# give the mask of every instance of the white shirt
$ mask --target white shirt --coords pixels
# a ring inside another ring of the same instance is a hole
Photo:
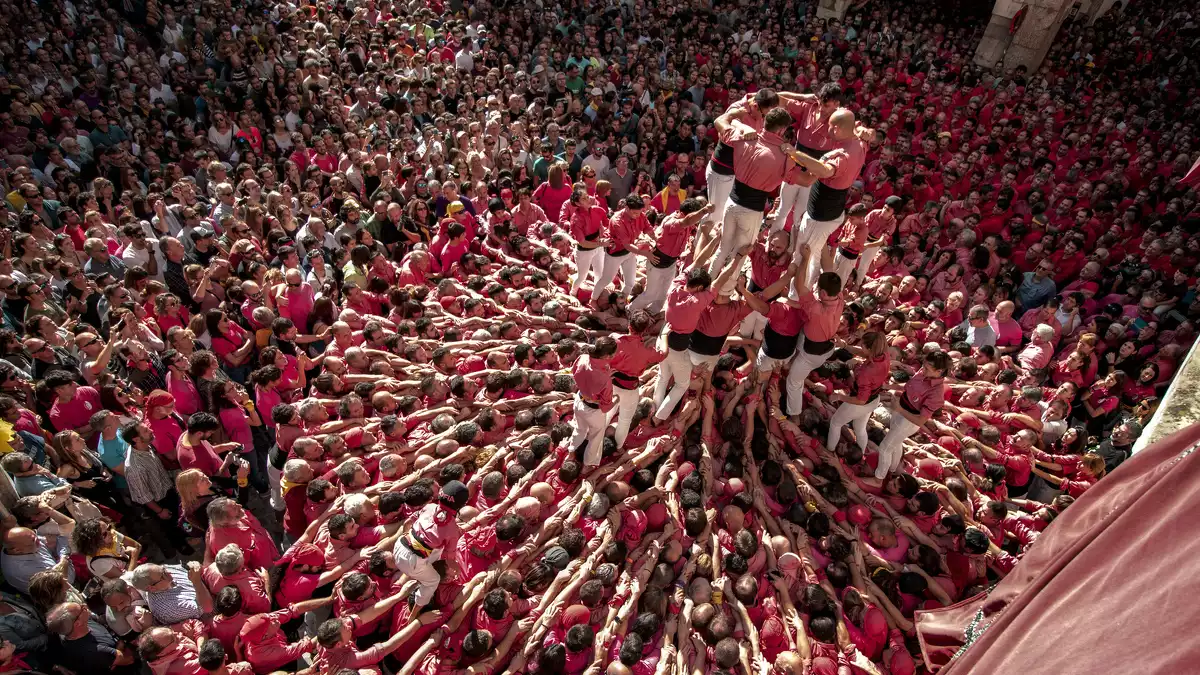
[[[163,82],[159,87],[150,87],[148,91],[150,100],[152,103],[156,100],[161,100],[169,106],[175,103],[177,99],[169,85]]]
[[[598,157],[590,153],[582,162],[582,166],[592,167],[598,177],[607,171],[611,164],[606,154]]]

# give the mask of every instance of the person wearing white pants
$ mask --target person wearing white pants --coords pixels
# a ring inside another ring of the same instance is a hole
[[[811,215],[807,213],[803,215],[798,229],[793,229],[793,241],[794,251],[797,255],[801,247],[806,246],[812,250],[813,254],[810,258],[806,272],[809,279],[815,278],[821,271],[821,253],[827,245],[828,238],[844,220],[845,216],[843,211],[834,219],[821,221],[813,219]]]
[[[832,147],[828,123],[830,117],[838,108],[844,97],[840,86],[834,82],[821,87],[817,94],[779,93],[780,104],[794,119],[796,150],[817,158]],[[778,205],[773,216],[771,230],[776,231],[784,228],[788,217],[794,210],[793,235],[799,227],[801,216],[807,212],[810,195],[815,177],[800,165],[790,164],[780,191]],[[820,250],[817,246],[812,245],[814,251]],[[797,250],[794,241],[793,250]]]
[[[667,301],[666,318],[666,342],[668,349],[666,356],[660,366],[656,382],[654,400],[657,410],[655,417],[658,421],[666,420],[685,395],[690,385],[692,366],[689,350],[692,335],[705,311],[714,301],[717,294],[715,290],[732,278],[743,262],[743,258],[739,253],[721,272],[714,282],[706,269],[694,267],[677,277]]]
[[[805,213],[811,190],[811,185],[801,185],[784,181],[780,188],[777,207],[771,216],[771,232],[781,231],[785,226],[788,217],[794,210],[797,215]],[[793,225],[793,232],[799,224],[798,219]]]
[[[731,201],[726,207],[721,227],[721,238],[716,255],[710,264],[710,274],[715,275],[723,268],[726,262],[741,249],[753,243],[756,239],[760,228],[763,222],[763,213],[761,208],[755,209],[742,206],[735,201]]]
[[[899,469],[903,455],[904,441],[921,428],[944,405],[944,377],[951,364],[950,356],[941,350],[926,354],[921,371],[905,383],[903,392],[892,408],[891,420],[888,433],[879,445],[879,460],[874,476],[882,480],[889,474]]]
[[[880,405],[879,393],[890,379],[890,359],[884,334],[877,331],[871,331],[863,335],[863,347],[853,346],[846,347],[860,360],[854,372],[854,385],[849,395],[834,393],[829,396],[830,403],[841,402],[830,421],[826,444],[827,449],[834,452],[841,437],[842,428],[848,424],[852,427],[857,445],[865,452],[868,444],[867,433],[867,424],[874,410]]]
[[[672,280],[678,272],[678,258],[682,256],[698,225],[714,208],[709,204],[705,204],[699,199],[690,198],[683,201],[678,210],[662,218],[656,231],[655,245],[651,254],[647,259],[645,291],[630,304],[630,310],[646,310],[655,314],[662,312]]]
[[[622,276],[622,287],[619,293],[627,298],[633,290],[637,268],[637,254],[648,257],[652,254],[648,248],[639,247],[636,243],[641,235],[650,231],[651,227],[644,213],[644,203],[640,196],[632,194],[622,200],[623,207],[609,219],[603,269],[593,292],[592,305],[596,305],[596,298],[607,289],[619,271]]]
[[[608,425],[608,412],[613,406],[613,390],[611,362],[617,350],[617,341],[608,335],[597,339],[590,353],[581,355],[571,369],[577,388],[573,406],[572,435],[568,443],[571,451],[576,451],[586,440],[587,444],[583,459],[584,467],[593,467],[599,465],[603,452],[603,444]]]
[[[873,131],[857,127],[853,112],[839,108],[829,116],[828,123],[831,142],[828,150],[818,158],[800,150],[789,148],[787,153],[791,160],[817,179],[813,185],[805,214],[801,220],[799,228],[793,230],[793,242],[797,255],[801,246],[808,246],[813,252],[808,264],[809,279],[820,270],[822,255],[829,237],[844,220],[847,196],[850,188],[858,177],[866,158],[867,143],[873,136]]]
[[[868,232],[865,220],[868,209],[864,204],[858,203],[849,208],[846,213],[846,223],[842,230],[834,256],[833,270],[841,280],[843,288],[848,288],[847,283],[850,273],[854,270],[865,244]]]
[[[897,223],[895,213],[903,207],[904,201],[900,196],[892,195],[886,199],[883,206],[869,212],[864,218],[867,229],[867,241],[856,263],[857,273],[855,287],[860,287],[870,271],[876,257],[883,248],[889,245],[896,231]]]
[[[779,134],[784,132],[793,121],[787,112],[779,108],[773,108],[766,114],[762,133],[747,133],[737,124],[719,117],[715,122],[721,141],[733,147],[734,184],[723,216],[718,251],[708,269],[714,277],[736,252],[754,242],[763,221],[763,215],[772,193],[781,186],[788,161],[783,149],[786,145]],[[718,290],[730,290],[718,286]]]
[[[799,281],[794,285],[798,295],[797,302],[806,319],[796,355],[792,362],[786,379],[787,401],[787,413],[792,416],[799,415],[802,409],[805,380],[812,371],[824,363],[834,351],[833,339],[840,325],[845,302],[841,294],[841,282],[835,273],[823,273],[817,278],[816,293],[801,282],[805,277],[798,276]]]
[[[607,222],[607,208],[598,204],[596,198],[583,191],[576,191],[571,198],[571,203],[576,207],[570,222],[570,233],[576,244],[575,258],[577,274],[571,285],[570,294],[574,295],[590,273],[594,274],[598,282],[603,272],[605,260],[604,250],[599,242],[603,229]]]
[[[458,511],[467,503],[469,496],[468,487],[455,479],[443,486],[435,501],[425,505],[417,514],[410,530],[396,541],[393,552],[397,569],[419,583],[414,600],[414,607],[424,607],[432,600],[441,580],[440,574],[432,567],[435,561],[445,559],[452,568],[456,565],[457,555],[456,547],[461,531],[458,522]]]
[[[662,362],[667,354],[653,342],[647,346],[645,333],[653,323],[652,317],[645,311],[632,311],[629,316],[629,333],[616,338],[617,350],[611,362],[613,390],[616,401],[616,425],[615,440],[618,451],[622,448],[626,439],[640,399],[639,387],[641,374],[654,364]]]
[[[747,286],[747,290],[752,293],[760,293],[785,275],[791,262],[788,233],[777,231],[770,234],[765,242],[759,242],[750,256],[750,265],[751,269]],[[759,312],[754,311],[741,322],[738,332],[741,337],[762,341],[767,321],[766,316]]]

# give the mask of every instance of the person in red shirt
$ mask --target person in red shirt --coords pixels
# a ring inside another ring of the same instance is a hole
[[[735,181],[734,161],[734,146],[719,139],[705,173],[707,189],[708,203],[713,206],[712,217],[717,220],[722,219]],[[765,114],[778,105],[779,97],[773,89],[762,89],[754,93],[753,97],[746,97],[730,106],[714,123],[718,129],[723,125],[730,125],[735,121],[757,132],[762,130]]]
[[[897,231],[896,212],[902,207],[904,202],[903,198],[894,195],[887,197],[882,207],[871,211],[865,215],[865,222],[867,229],[867,240],[857,263],[857,277],[854,287],[859,288],[870,270],[878,253],[885,247],[890,245]]]
[[[750,255],[750,274],[745,286],[750,293],[760,293],[784,276],[788,276],[788,269],[790,262],[790,244],[789,233],[782,231],[771,232],[765,243],[760,241]],[[762,340],[767,321],[766,316],[759,312],[753,310],[743,321],[738,331],[741,337]],[[741,293],[743,298],[749,293]]]
[[[646,310],[655,314],[662,312],[670,285],[678,270],[678,259],[682,256],[700,221],[712,211],[712,206],[694,198],[690,198],[683,201],[676,211],[663,217],[658,224],[654,247],[647,259],[645,290],[630,305],[630,310]]]
[[[834,256],[833,265],[834,271],[842,281],[842,285],[845,289],[850,272],[856,268],[866,246],[869,230],[864,218],[868,215],[866,204],[858,203],[851,207],[847,212],[847,220],[842,229]]]
[[[900,469],[904,441],[923,426],[943,406],[945,394],[943,380],[951,365],[951,360],[947,352],[935,351],[926,355],[921,370],[905,384],[903,393],[892,407],[889,431],[878,447],[879,459],[874,476],[881,480]]]
[[[807,285],[805,270],[800,270],[794,285],[797,296],[798,308],[805,317],[801,338],[798,345],[798,352],[790,367],[786,382],[788,398],[787,407],[789,416],[798,416],[802,410],[805,381],[810,373],[825,362],[834,350],[833,340],[840,325],[845,301],[841,294],[842,284],[837,274],[832,272],[824,272],[817,278],[816,293]],[[806,244],[802,244],[802,251],[807,252],[804,257],[812,255]]]
[[[424,506],[413,518],[411,529],[399,538],[394,547],[393,554],[397,569],[419,584],[412,601],[414,607],[423,607],[431,601],[441,581],[441,574],[432,566],[435,561],[444,560],[450,573],[457,575],[457,542],[461,535],[458,512],[469,500],[469,491],[464,483],[454,480],[443,486],[436,500]]]
[[[687,392],[691,382],[692,362],[688,352],[691,336],[697,325],[703,312],[714,301],[716,294],[715,286],[719,288],[728,281],[741,266],[745,251],[743,249],[724,269],[714,282],[710,279],[708,271],[700,267],[693,267],[678,276],[667,299],[666,320],[666,340],[668,351],[657,375],[654,399],[657,410],[655,417],[658,421],[665,421]]]
[[[617,418],[615,440],[619,451],[623,446],[640,398],[638,390],[640,377],[651,365],[661,362],[666,354],[655,346],[646,344],[645,332],[653,323],[651,316],[644,311],[633,311],[629,319],[629,333],[616,338],[617,350],[611,361],[613,389],[617,402]]]
[[[604,260],[604,250],[600,240],[607,218],[607,209],[599,203],[597,199],[583,190],[576,190],[571,197],[571,204],[576,207],[570,221],[570,233],[575,242],[575,259],[577,273],[570,287],[570,294],[575,295],[583,281],[592,273],[599,279],[603,270]]]
[[[844,426],[849,423],[853,430],[856,442],[865,453],[867,446],[867,423],[873,412],[879,405],[879,396],[890,379],[890,357],[886,338],[883,333],[872,331],[865,334],[862,339],[863,347],[849,347],[850,351],[860,360],[854,371],[854,385],[849,395],[833,393],[829,396],[830,403],[841,403],[830,420],[826,446],[831,451],[835,451]]]
[[[738,250],[754,241],[763,220],[763,214],[771,194],[781,186],[786,165],[786,158],[782,150],[784,142],[780,136],[792,122],[791,116],[781,108],[773,108],[766,115],[762,133],[747,133],[743,128],[717,120],[716,124],[723,140],[734,147],[734,184],[722,220],[720,246],[709,267],[710,273],[715,275]]]
[[[577,390],[574,399],[572,424],[574,431],[568,442],[571,450],[576,450],[586,442],[587,446],[584,456],[584,465],[590,467],[599,465],[602,454],[604,437],[608,426],[607,412],[614,406],[611,361],[617,350],[617,341],[611,337],[605,336],[597,340],[590,354],[581,355],[571,369]]]
[[[824,84],[816,94],[800,94],[789,92],[780,92],[781,106],[792,116],[796,134],[796,149],[815,157],[820,156],[833,147],[829,131],[829,118],[844,103],[844,95],[840,86],[836,82]],[[772,216],[772,231],[783,229],[794,208],[798,206],[798,214],[804,214],[815,177],[798,164],[790,163],[780,190],[777,207]]]
[[[828,119],[832,141],[832,148],[818,159],[793,148],[786,148],[789,158],[819,179],[813,186],[807,209],[798,230],[794,230],[793,247],[797,252],[805,243],[816,252],[824,248],[830,235],[844,221],[847,196],[852,185],[858,178],[866,158],[866,139],[873,137],[873,132],[857,127],[854,114],[847,109],[839,109]],[[821,263],[821,255],[810,256],[807,279],[815,278]]]
[[[651,229],[644,211],[645,203],[638,194],[631,194],[622,201],[623,208],[615,213],[610,219],[603,238],[605,242],[604,262],[602,271],[594,288],[592,301],[594,306],[598,296],[603,293],[620,272],[622,279],[622,286],[618,294],[627,298],[634,288],[637,266],[637,258],[634,254],[649,258],[653,256],[652,250],[635,245],[639,237]]]

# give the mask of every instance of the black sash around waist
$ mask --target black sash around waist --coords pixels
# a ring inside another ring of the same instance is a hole
[[[690,333],[682,333],[670,331],[667,336],[667,345],[671,350],[680,351],[685,351],[689,348],[691,336]]]
[[[923,414],[920,409],[915,406],[908,398],[907,394],[903,394],[900,398],[899,403],[903,409],[915,415],[921,415]]]
[[[717,336],[709,336],[697,330],[690,335],[690,350],[698,354],[706,356],[714,356],[720,354],[728,337],[727,335]]]
[[[844,215],[848,189],[833,188],[821,181],[817,181],[812,187],[809,200],[807,213],[813,221],[832,221]]]
[[[860,253],[852,251],[843,247],[839,247],[838,251],[841,255],[847,259],[854,260],[860,258]]]
[[[753,278],[749,278],[747,282],[747,289],[752,293],[761,293],[765,288],[761,287],[755,282]]]
[[[816,341],[808,339],[806,335],[803,345],[804,352],[811,355],[822,355],[828,353],[834,348],[834,344],[832,340]]]
[[[732,147],[727,145],[719,141],[715,148],[710,163],[713,172],[718,174],[727,175],[733,175],[734,151]]]
[[[639,382],[639,377],[618,371],[613,371],[612,378],[613,385],[630,391],[636,389]]]
[[[613,257],[622,257],[627,255],[631,252],[622,246],[618,249],[606,249],[606,254]]]
[[[764,353],[769,357],[776,359],[786,359],[790,357],[794,354],[798,340],[798,335],[785,335],[776,331],[768,324],[764,329],[764,336],[763,345]]]
[[[673,266],[678,259],[678,256],[671,256],[664,253],[656,245],[654,252],[659,258],[659,263],[651,263],[652,266],[659,269],[665,269]]]
[[[769,192],[751,187],[740,181],[735,179],[731,194],[731,200],[736,204],[744,208],[761,211],[765,209],[767,203],[770,197]]]

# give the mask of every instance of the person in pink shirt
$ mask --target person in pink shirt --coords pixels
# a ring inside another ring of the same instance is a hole
[[[888,433],[878,446],[879,460],[874,476],[881,480],[899,469],[903,453],[903,443],[943,407],[945,394],[943,380],[951,365],[951,360],[947,352],[935,351],[926,355],[920,371],[911,379],[906,382],[902,394],[891,408],[891,420]]]
[[[805,270],[800,270],[794,284],[799,310],[804,314],[805,319],[796,357],[792,362],[786,379],[788,415],[798,416],[802,410],[805,381],[810,373],[825,362],[835,349],[833,341],[841,322],[845,301],[842,295],[842,281],[836,273],[824,272],[816,280],[816,293],[808,286]],[[812,254],[806,244],[802,244],[802,259]]]
[[[651,227],[645,213],[645,204],[638,194],[631,194],[622,201],[623,208],[612,215],[602,237],[605,244],[603,267],[593,291],[592,303],[595,307],[599,295],[606,292],[609,285],[620,273],[622,280],[622,287],[618,292],[621,297],[628,297],[632,291],[636,280],[637,262],[637,255],[650,258],[654,255],[650,248],[637,245],[638,240],[641,235],[650,231]]]
[[[857,127],[854,114],[847,109],[838,109],[828,119],[832,141],[831,148],[818,158],[814,157],[790,147],[786,148],[788,157],[818,179],[813,186],[807,209],[798,229],[793,230],[793,249],[798,252],[805,243],[815,252],[809,261],[808,278],[815,278],[821,264],[821,256],[819,252],[823,250],[830,235],[844,221],[848,191],[858,177],[866,157],[866,142],[862,139],[871,137],[874,133]]]
[[[529,236],[530,231],[534,226],[544,222],[553,222],[541,207],[532,203],[532,191],[528,188],[521,188],[517,193],[518,203],[512,211],[512,217],[511,222],[514,229],[523,236]]]
[[[629,304],[630,310],[644,309],[654,314],[662,312],[670,285],[678,270],[678,259],[682,256],[700,221],[712,211],[712,205],[693,198],[684,200],[676,211],[661,218],[656,233],[654,246],[647,260],[645,290]]]
[[[720,117],[716,122],[722,141],[734,147],[734,164],[735,178],[729,202],[722,217],[720,246],[709,267],[710,273],[716,275],[736,252],[755,241],[771,193],[781,186],[786,165],[786,158],[781,148],[784,144],[781,135],[792,122],[791,116],[781,108],[773,108],[766,115],[762,132],[758,133],[735,123],[726,123]]]
[[[841,403],[830,420],[826,446],[830,451],[836,451],[844,425],[851,424],[857,445],[865,452],[867,448],[867,423],[875,409],[879,406],[879,394],[883,391],[890,379],[890,360],[886,337],[883,333],[872,331],[863,335],[861,347],[850,347],[850,351],[859,359],[854,376],[854,385],[850,394],[845,395],[834,393],[829,396],[830,403]]]
[[[570,294],[574,295],[591,272],[599,280],[603,270],[605,257],[601,236],[608,219],[608,211],[596,198],[581,190],[576,190],[571,197],[571,203],[576,207],[570,219],[570,233],[575,242],[575,261],[577,273],[570,286]]]
[[[871,269],[877,256],[882,249],[890,245],[896,235],[897,227],[896,212],[903,207],[904,201],[901,197],[893,195],[886,198],[882,207],[870,211],[865,217],[865,222],[868,232],[866,243],[857,263],[857,279],[854,286],[859,288]]]
[[[992,330],[996,333],[996,339],[995,346],[1000,353],[1014,353],[1020,349],[1023,339],[1023,333],[1020,325],[1013,317],[1015,310],[1015,303],[1006,300],[999,303],[989,319]]]
[[[691,335],[699,321],[703,312],[713,301],[717,295],[714,285],[718,288],[732,278],[741,265],[745,251],[741,251],[724,269],[714,282],[710,278],[708,271],[700,267],[693,267],[676,277],[671,291],[667,298],[666,321],[666,342],[668,350],[657,376],[654,397],[656,408],[655,419],[661,422],[667,419],[682,400],[691,383],[692,363],[688,353]]]
[[[243,611],[254,614],[270,611],[271,603],[264,578],[259,572],[247,569],[243,550],[235,543],[229,543],[217,552],[212,563],[202,569],[202,577],[211,594],[215,597],[228,585],[238,588],[242,602]]]
[[[413,607],[423,607],[431,601],[441,581],[441,575],[431,564],[438,560],[444,560],[448,571],[457,575],[457,544],[460,537],[459,511],[469,500],[469,491],[463,483],[453,480],[443,486],[435,501],[425,505],[413,518],[411,529],[397,540],[393,552],[397,569],[420,584],[413,598]]]
[[[654,364],[662,362],[667,353],[654,345],[646,345],[647,337],[644,333],[653,324],[650,315],[644,311],[632,311],[629,318],[629,333],[616,338],[617,350],[610,363],[612,373],[614,394],[617,400],[617,415],[615,439],[618,449],[623,447],[636,409],[640,401],[639,388],[641,374]]]
[[[47,389],[56,397],[49,413],[52,424],[60,431],[74,430],[82,436],[90,436],[91,432],[90,422],[92,415],[103,408],[98,390],[92,387],[78,385],[71,374],[60,369],[49,373],[44,380]]]
[[[589,467],[598,465],[602,455],[604,438],[608,425],[608,412],[614,405],[611,361],[616,353],[618,344],[615,339],[606,336],[598,339],[590,353],[580,356],[571,369],[577,390],[574,399],[572,424],[573,432],[568,442],[571,449],[576,450],[586,442],[587,446],[584,456],[584,464]]]
[[[801,94],[790,92],[779,92],[780,105],[792,118],[796,136],[796,149],[818,158],[832,148],[829,126],[830,116],[844,103],[845,97],[841,87],[835,82],[824,84],[816,94]],[[772,232],[784,228],[795,207],[799,217],[806,211],[815,177],[797,164],[789,163],[784,182],[780,189],[777,207],[772,215]],[[794,229],[799,222],[798,218],[792,221]]]
[[[869,231],[864,217],[868,215],[866,204],[858,203],[847,210],[846,220],[841,229],[836,250],[833,252],[832,269],[842,281],[842,286],[846,289],[850,273],[856,268],[866,246]]]
[[[1039,324],[1032,332],[1031,342],[1017,354],[1017,361],[1024,370],[1043,369],[1048,366],[1053,356],[1053,347],[1054,329],[1046,324]]]

